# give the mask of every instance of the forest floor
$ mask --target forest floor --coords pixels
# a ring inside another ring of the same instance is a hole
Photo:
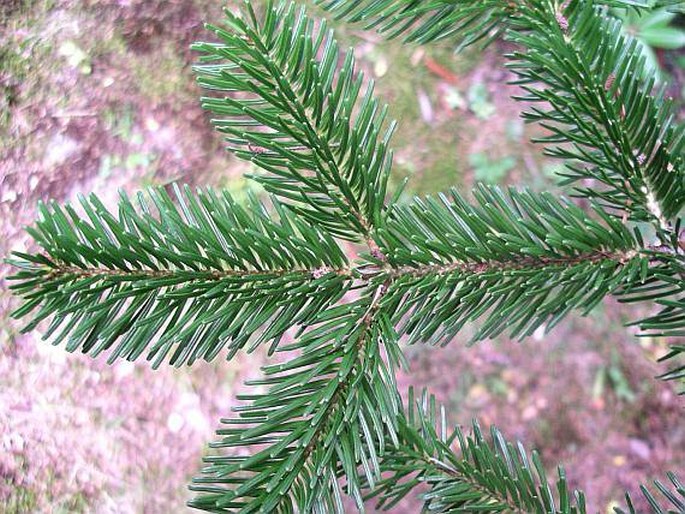
[[[201,0],[5,0],[0,7],[0,257],[31,246],[23,228],[34,221],[38,200],[74,201],[91,190],[113,206],[119,189],[129,192],[174,181],[228,188],[238,197],[259,189],[242,177],[251,167],[226,153],[199,106],[200,91],[192,79],[190,43],[207,37],[202,20],[218,20],[221,2]],[[264,355],[258,354],[181,369],[150,370],[144,363],[108,365],[81,355],[69,355],[40,341],[40,334],[21,335],[9,313],[17,304],[6,291],[8,266],[0,267],[0,512],[180,513],[189,495],[185,484],[198,468],[220,417],[227,416],[245,379],[257,375]],[[673,386],[654,379],[662,369],[654,362],[665,350],[664,341],[635,337],[635,330],[623,325],[641,313],[609,300],[583,318],[574,314],[548,335],[540,332],[520,343],[502,338],[467,348],[468,333],[443,349],[417,345],[406,349],[411,370],[400,377],[401,386],[428,387],[446,406],[454,423],[469,425],[472,418],[501,427],[506,436],[540,449],[550,472],[562,461],[571,484],[586,491],[591,512],[604,512],[628,490],[659,477],[666,470],[685,471],[685,429],[682,400]],[[470,50],[457,56],[447,43],[420,48],[385,42],[375,34],[340,26],[342,47],[353,45],[362,70],[377,81],[377,93],[388,101],[401,126],[394,140],[396,154],[393,183],[410,178],[407,194],[431,194],[453,186],[467,192],[475,181],[528,186],[538,190],[556,190],[554,173],[559,165],[542,157],[540,148],[527,142],[539,129],[523,125],[503,57],[511,48],[499,41],[485,51]],[[394,512],[417,513],[417,503],[407,501]],[[682,68],[673,71],[682,83]]]

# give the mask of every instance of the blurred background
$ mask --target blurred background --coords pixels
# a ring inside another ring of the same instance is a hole
[[[32,247],[22,227],[33,222],[38,199],[75,200],[78,194],[93,191],[113,205],[119,188],[129,192],[174,181],[227,188],[240,198],[256,186],[242,178],[251,166],[227,155],[200,108],[190,67],[194,58],[188,44],[207,37],[201,22],[219,19],[224,2],[211,0],[0,0],[0,256]],[[264,357],[259,353],[178,370],[165,368],[153,373],[146,365],[120,362],[112,366],[41,343],[39,331],[25,336],[8,314],[18,305],[7,293],[7,266],[0,268],[0,513],[150,513],[185,512],[186,483],[197,469],[220,417],[227,416],[245,379],[256,376]],[[548,335],[541,332],[521,343],[502,338],[466,348],[468,333],[445,348],[414,346],[406,349],[411,371],[399,378],[401,386],[428,387],[447,407],[453,422],[466,425],[476,416],[483,425],[497,424],[508,437],[540,449],[550,472],[562,461],[572,485],[586,490],[592,511],[606,512],[628,490],[669,470],[685,471],[685,429],[682,400],[674,386],[654,379],[660,370],[655,360],[665,352],[665,341],[638,338],[623,323],[646,313],[607,301],[584,319],[573,315]],[[351,45],[366,76],[377,81],[377,93],[387,101],[400,127],[394,141],[396,155],[393,182],[410,177],[406,195],[434,193],[453,186],[467,192],[475,181],[528,186],[538,190],[555,190],[556,163],[545,159],[529,139],[541,129],[523,125],[503,57],[512,48],[500,40],[484,51],[472,50],[456,55],[450,42],[423,47],[403,46],[354,27],[336,25],[343,48]],[[685,94],[685,34],[682,21],[658,12],[642,18],[617,12],[626,19],[626,29],[641,39],[653,70],[681,102]],[[418,503],[407,502],[392,512],[418,513]]]

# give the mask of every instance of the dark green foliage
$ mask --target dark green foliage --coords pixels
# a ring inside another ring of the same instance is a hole
[[[381,247],[397,274],[386,300],[401,333],[409,333],[412,341],[430,341],[447,344],[466,322],[485,317],[473,340],[496,336],[506,329],[514,337],[525,337],[544,324],[550,329],[576,307],[587,313],[607,295],[620,291],[622,286],[646,280],[650,272],[648,257],[640,253],[640,240],[618,220],[607,216],[597,206],[593,209],[596,219],[568,201],[559,201],[550,195],[510,190],[506,193],[497,188],[481,186],[475,190],[476,206],[469,205],[455,190],[439,199],[418,199],[406,206],[396,206],[391,211],[385,228],[379,232]]]
[[[591,178],[602,184],[605,188],[580,186],[577,190],[582,195],[598,199],[607,207],[621,211],[638,221],[656,221],[664,232],[671,228],[669,220],[678,214],[685,204],[685,125],[676,123],[673,100],[666,98],[663,87],[652,95],[654,80],[645,81],[644,62],[635,39],[623,37],[619,20],[610,17],[591,2],[575,1],[564,11],[552,8],[548,2],[540,1],[522,5],[519,10],[520,30],[510,32],[510,38],[526,50],[514,53],[514,60],[509,66],[519,77],[518,82],[528,93],[523,100],[541,103],[543,107],[533,107],[524,115],[527,120],[541,122],[552,134],[541,141],[547,144],[547,153],[567,161],[566,182],[572,183]]]
[[[269,172],[255,177],[267,190],[290,200],[298,212],[337,235],[349,239],[368,238],[373,226],[377,226],[384,204],[391,159],[387,144],[393,128],[383,129],[387,108],[380,106],[373,96],[373,84],[364,88],[362,75],[356,75],[352,51],[341,57],[336,40],[323,22],[318,28],[294,3],[283,3],[268,9],[263,19],[259,21],[249,1],[246,5],[247,16],[243,19],[227,11],[226,27],[209,27],[220,38],[220,44],[200,43],[193,46],[202,53],[202,65],[196,66],[199,82],[204,88],[225,95],[202,98],[203,106],[217,116],[213,121],[219,131],[226,134],[230,150]],[[226,93],[245,93],[240,98]]]
[[[178,190],[174,200],[162,190],[150,190],[147,197],[138,195],[139,210],[122,194],[117,214],[110,213],[96,197],[81,198],[82,216],[72,206],[40,205],[41,219],[30,233],[45,252],[37,255],[20,254],[15,264],[23,270],[12,278],[21,281],[12,288],[25,299],[25,304],[13,314],[18,317],[33,315],[25,330],[32,330],[41,321],[52,315],[52,321],[42,336],[56,344],[64,342],[68,351],[80,350],[95,356],[109,349],[109,362],[119,357],[134,360],[143,354],[157,366],[169,355],[172,364],[191,363],[199,358],[211,360],[228,344],[229,358],[252,339],[251,348],[264,341],[277,341],[290,326],[306,323],[322,309],[340,299],[349,286],[350,279],[345,257],[330,235],[298,219],[275,202],[279,220],[273,221],[263,206],[254,201],[247,209],[236,204],[226,192],[218,195],[211,190],[192,193],[187,189],[182,193]]]
[[[204,494],[190,504],[209,511],[345,513],[342,501],[343,491],[354,498],[359,508],[363,508],[361,488],[357,475],[358,467],[364,471],[367,483],[373,484],[379,474],[379,457],[388,446],[397,444],[396,427],[399,402],[394,376],[399,351],[393,329],[386,317],[377,312],[378,302],[384,292],[382,286],[375,293],[350,304],[334,307],[321,313],[317,325],[286,350],[302,350],[301,355],[285,363],[264,367],[264,380],[254,381],[251,386],[268,386],[267,392],[239,397],[251,403],[237,409],[240,418],[221,421],[227,427],[219,429],[220,440],[211,446],[218,448],[258,448],[254,455],[208,457],[204,476],[195,479],[191,489]],[[341,478],[347,479],[345,484],[338,483]]]
[[[315,0],[317,4],[332,12],[337,18],[352,22],[360,22],[364,28],[376,30],[390,38],[400,37],[409,42],[414,42],[423,44],[450,37],[458,38],[460,46],[466,46],[485,39],[490,41],[507,30],[512,18],[518,17],[519,9],[527,3],[533,4],[537,2],[494,0]],[[613,7],[646,8],[651,7],[652,2],[648,0],[598,0],[595,4]],[[659,4],[663,6],[678,6],[681,0],[662,0]]]
[[[387,509],[422,484],[425,512],[586,513],[584,494],[570,491],[561,467],[556,486],[551,486],[538,456],[506,441],[496,428],[488,439],[474,423],[472,435],[449,430],[444,416],[427,396],[403,410],[394,376],[403,359],[398,338],[446,344],[469,322],[481,319],[474,340],[508,333],[521,339],[542,326],[549,330],[574,309],[586,314],[609,294],[623,301],[657,303],[651,317],[636,322],[647,335],[685,337],[685,235],[683,231],[685,127],[675,121],[673,106],[643,76],[638,50],[605,7],[645,7],[647,0],[568,1],[438,0],[320,0],[335,15],[373,27],[390,36],[422,43],[455,35],[466,45],[502,34],[519,46],[510,64],[535,105],[525,117],[548,128],[547,151],[567,162],[566,182],[584,181],[575,192],[592,200],[588,210],[546,194],[478,186],[472,203],[456,192],[400,204],[398,193],[386,204],[392,125],[355,68],[352,53],[341,54],[331,32],[288,1],[269,2],[262,15],[247,1],[241,14],[227,12],[225,25],[209,27],[218,41],[194,45],[202,56],[196,70],[200,84],[212,94],[202,100],[231,151],[262,169],[254,178],[277,197],[269,204],[237,205],[227,193],[153,190],[139,197],[137,207],[123,195],[117,213],[109,212],[95,196],[81,200],[81,215],[73,207],[41,206],[39,222],[29,231],[43,251],[17,254],[14,291],[25,300],[14,316],[28,318],[27,331],[49,321],[44,338],[93,355],[109,350],[110,359],[147,357],[156,367],[168,357],[172,364],[190,363],[270,342],[281,363],[267,365],[234,418],[223,420],[205,469],[190,487],[198,494],[190,505],[209,512],[345,513],[344,494],[362,511],[365,497],[376,497]],[[669,474],[670,488],[657,481],[658,494],[641,489],[653,513],[683,512],[683,486]],[[685,381],[684,345],[676,341],[663,359],[670,364],[662,379]],[[364,244],[367,249],[350,263],[339,245],[339,238]],[[285,331],[298,328],[293,344],[279,344]],[[628,511],[637,512],[628,496]]]
[[[582,493],[572,493],[568,487],[563,469],[560,468],[555,490],[551,488],[544,468],[536,451],[530,455],[519,442],[516,446],[505,439],[501,432],[492,427],[489,440],[484,436],[478,424],[474,422],[471,435],[466,435],[459,427],[449,430],[444,409],[438,409],[434,398],[424,394],[420,400],[414,401],[413,393],[410,389],[407,409],[400,419],[399,429],[400,445],[387,453],[380,466],[386,477],[372,493],[379,498],[379,506],[389,509],[421,483],[427,484],[430,490],[422,494],[425,512],[447,513],[458,512],[510,512],[576,514],[585,514],[585,500]]]

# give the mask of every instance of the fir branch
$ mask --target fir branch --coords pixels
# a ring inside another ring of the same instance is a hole
[[[402,37],[406,41],[424,44],[458,35],[464,47],[486,37],[493,37],[502,30],[504,21],[514,9],[513,3],[497,0],[468,0],[464,1],[438,0],[316,0],[323,8],[332,11],[337,18],[354,23],[361,22],[365,29],[374,29],[390,38]]]
[[[587,313],[608,294],[621,293],[624,301],[660,299],[667,303],[679,286],[662,261],[677,258],[644,248],[641,240],[618,221],[597,210],[597,220],[569,202],[555,200],[551,195],[501,190],[483,186],[476,191],[476,206],[471,206],[455,192],[439,201],[417,199],[407,207],[393,206],[387,214],[386,226],[378,231],[369,258],[349,266],[329,236],[280,209],[281,225],[274,224],[257,204],[263,235],[244,211],[233,205],[219,212],[217,197],[178,210],[167,196],[154,200],[161,212],[161,222],[149,214],[140,217],[127,200],[123,200],[119,220],[104,210],[92,211],[97,199],[85,203],[92,226],[71,212],[73,227],[58,207],[44,213],[35,237],[48,251],[49,257],[22,255],[27,270],[17,274],[16,292],[25,296],[27,303],[15,313],[21,317],[42,306],[26,329],[55,313],[47,338],[62,324],[67,328],[55,337],[55,342],[68,341],[68,350],[81,349],[96,354],[111,347],[117,338],[123,339],[113,354],[135,359],[157,337],[148,358],[159,352],[163,358],[179,340],[172,362],[192,362],[200,351],[210,358],[230,340],[230,356],[246,345],[253,333],[272,320],[274,324],[249,347],[278,338],[289,326],[304,323],[320,308],[338,301],[349,287],[389,286],[383,302],[402,333],[411,334],[411,341],[447,342],[468,322],[484,316],[485,321],[475,339],[495,336],[509,327],[513,336],[527,336],[544,323],[550,329],[575,307]],[[201,347],[194,334],[199,329],[213,340]],[[150,314],[132,326],[132,317],[141,312]],[[108,317],[117,323],[106,324]]]
[[[550,109],[534,107],[524,115],[527,120],[539,122],[552,133],[542,140],[549,155],[567,160],[568,171],[563,173],[567,184],[592,179],[602,184],[604,189],[582,186],[576,189],[580,195],[597,199],[606,207],[620,211],[632,220],[653,222],[661,233],[669,233],[673,220],[685,204],[685,126],[676,124],[674,102],[665,97],[664,88],[652,94],[654,80],[645,79],[644,60],[640,60],[636,40],[622,33],[619,20],[609,17],[589,0],[577,0],[559,5],[541,0],[528,0],[518,8],[517,30],[509,33],[510,39],[524,47],[526,51],[514,53],[514,60],[509,66],[519,77],[518,82],[529,93],[521,100],[546,103]]]
[[[652,337],[669,337],[677,341],[670,345],[668,353],[659,359],[659,363],[668,363],[669,369],[658,376],[663,380],[673,380],[685,384],[685,346],[678,343],[685,335],[685,232],[681,231],[677,237],[650,251],[650,257],[653,263],[650,271],[651,278],[644,282],[633,284],[619,300],[623,302],[654,302],[661,311],[631,324],[639,326],[642,331],[641,336]],[[681,226],[680,221],[676,226]],[[685,389],[681,392],[685,394]]]
[[[223,455],[206,457],[207,466],[201,477],[194,479],[191,489],[201,494],[189,505],[212,512],[331,512],[344,513],[340,480],[345,477],[347,493],[355,499],[359,510],[363,509],[360,483],[357,479],[357,468],[363,469],[367,483],[374,483],[379,477],[378,456],[383,453],[386,437],[396,441],[395,433],[399,402],[394,381],[394,368],[398,352],[392,328],[377,308],[385,291],[383,287],[351,304],[335,307],[323,312],[318,324],[303,334],[298,342],[286,350],[301,349],[303,354],[289,362],[264,368],[266,378],[252,384],[270,387],[266,393],[243,396],[251,404],[236,409],[240,418],[222,421],[227,427],[218,430],[221,440],[211,446],[215,448],[257,448],[253,455]]]
[[[413,390],[410,389],[407,410],[401,415],[398,432],[400,444],[390,448],[381,462],[381,470],[386,478],[371,491],[369,498],[379,497],[378,507],[389,510],[421,483],[430,488],[420,496],[424,503],[424,512],[446,513],[457,512],[480,512],[537,513],[582,514],[586,512],[584,495],[579,492],[571,493],[566,481],[564,471],[560,468],[555,494],[549,484],[545,470],[536,452],[529,455],[520,443],[516,447],[506,440],[500,431],[492,427],[490,441],[485,438],[478,424],[474,420],[472,436],[466,437],[459,427],[448,430],[444,407],[438,412],[434,398],[424,394],[420,400],[414,401]],[[457,446],[458,452],[453,451],[452,446]]]
[[[269,173],[253,177],[269,191],[285,198],[296,211],[344,238],[366,240],[379,220],[384,204],[391,159],[388,143],[394,127],[383,130],[387,110],[373,96],[373,83],[362,93],[363,76],[356,73],[352,51],[341,57],[337,43],[324,21],[319,27],[291,2],[269,3],[263,20],[259,21],[249,1],[242,16],[226,11],[227,29],[209,26],[221,43],[198,43],[192,48],[203,53],[201,64],[195,67],[200,84],[207,89],[224,95],[203,98],[203,106],[220,117],[213,120],[219,131],[226,134],[230,150],[240,157],[251,161]]]
[[[134,360],[143,354],[157,366],[170,354],[172,364],[190,363],[199,358],[211,360],[227,345],[229,358],[251,341],[250,350],[262,342],[273,341],[271,352],[284,332],[296,324],[306,324],[319,310],[338,301],[352,283],[346,259],[330,235],[294,217],[276,203],[279,222],[272,221],[264,207],[253,201],[248,211],[236,205],[227,193],[217,196],[211,189],[196,193],[176,191],[177,204],[162,190],[149,190],[149,200],[139,194],[139,211],[125,195],[120,198],[118,217],[107,210],[95,195],[81,201],[84,217],[70,206],[40,206],[41,219],[30,232],[45,252],[35,255],[17,253],[18,260],[12,262],[21,270],[10,279],[18,282],[11,288],[26,301],[13,315],[31,318],[24,331],[31,330],[47,317],[53,318],[43,337],[57,343],[66,342],[67,351],[81,350],[94,356],[109,349],[111,362],[118,357]]]
[[[27,330],[52,317],[45,336],[71,350],[134,359],[144,354],[157,365],[168,357],[176,365],[214,357],[227,346],[229,355],[271,340],[271,351],[298,351],[298,357],[262,368],[266,377],[252,384],[267,390],[244,396],[236,419],[224,420],[214,447],[234,453],[206,457],[207,467],[191,486],[198,494],[190,506],[213,512],[344,512],[343,487],[362,511],[365,488],[388,508],[422,482],[431,488],[423,497],[426,511],[585,513],[583,493],[570,493],[562,469],[554,494],[538,457],[506,441],[496,428],[488,441],[475,423],[472,437],[447,429],[444,411],[438,420],[432,399],[401,409],[394,372],[402,360],[398,337],[446,342],[468,321],[485,318],[474,339],[494,336],[506,330],[521,338],[542,326],[552,327],[574,308],[586,313],[607,295],[616,293],[624,301],[656,301],[663,310],[639,324],[651,334],[682,336],[685,325],[685,246],[677,217],[685,202],[683,162],[685,129],[672,121],[673,109],[661,93],[652,94],[653,83],[638,78],[643,68],[633,44],[596,5],[644,7],[643,0],[569,1],[415,0],[320,0],[340,16],[363,21],[389,35],[425,43],[459,33],[466,45],[504,31],[525,48],[511,65],[532,101],[547,103],[549,110],[535,108],[526,116],[550,129],[548,153],[571,161],[568,182],[594,178],[604,184],[603,190],[579,188],[579,194],[595,199],[592,214],[549,195],[479,187],[474,206],[457,194],[386,207],[385,199],[391,156],[387,146],[393,128],[384,129],[386,112],[356,73],[351,51],[342,58],[325,23],[318,27],[290,2],[270,3],[260,20],[248,1],[241,16],[227,12],[226,28],[210,27],[220,42],[194,45],[203,55],[197,70],[199,83],[216,95],[202,100],[233,152],[267,171],[256,179],[287,203],[274,202],[275,219],[255,200],[244,210],[226,194],[177,192],[175,199],[153,189],[138,210],[123,196],[116,216],[95,197],[82,201],[83,216],[70,207],[40,207],[41,219],[30,233],[45,251],[35,255],[17,253],[14,291],[26,301],[13,315],[31,318]],[[334,237],[365,242],[370,251],[350,266]],[[658,481],[655,485],[666,501],[682,511],[685,492],[674,474],[668,476],[675,493]],[[627,221],[651,221],[657,228],[658,244],[645,244],[639,231],[628,229]],[[294,325],[301,329],[294,344],[278,345],[283,333]],[[666,512],[646,488],[641,491],[655,513]],[[664,373],[665,380],[685,378],[683,366]],[[663,359],[673,361],[685,352],[677,343]],[[363,291],[357,300],[339,303],[351,289]],[[614,217],[599,206],[623,212]]]
[[[607,295],[622,293],[634,285],[653,280],[650,253],[637,235],[632,233],[618,220],[595,208],[596,220],[568,201],[559,201],[550,195],[510,190],[506,194],[498,188],[481,186],[475,190],[476,206],[470,205],[455,191],[438,199],[416,199],[407,206],[394,206],[388,215],[387,227],[379,231],[381,247],[387,258],[389,268],[387,272],[394,280],[385,301],[401,333],[410,334],[410,342],[423,341],[447,344],[466,322],[484,318],[473,340],[495,336],[507,329],[515,337],[525,337],[544,324],[549,330],[573,309],[580,309],[586,314]]]
[[[509,28],[512,20],[518,15],[518,8],[527,1],[487,0],[314,0],[320,5],[334,14],[336,18],[352,23],[361,23],[365,29],[374,29],[389,38],[403,38],[404,41],[424,44],[448,38],[458,39],[462,48],[483,40],[490,42]],[[643,9],[652,7],[652,0],[596,0],[597,5]],[[662,0],[661,6],[677,6],[680,0]]]
[[[400,414],[398,430],[399,445],[389,447],[380,464],[384,479],[373,487],[367,498],[378,498],[378,507],[388,511],[421,484],[429,487],[428,491],[419,494],[424,503],[423,512],[440,513],[467,512],[490,513],[526,513],[585,514],[587,510],[584,492],[570,490],[563,467],[558,467],[558,478],[553,489],[537,451],[528,452],[520,442],[512,445],[496,427],[491,427],[489,439],[485,437],[478,423],[474,420],[471,435],[467,437],[459,426],[449,430],[444,407],[438,410],[434,397],[424,394],[416,401],[410,388],[407,409]],[[674,473],[667,473],[670,486],[655,480],[658,498],[643,485],[640,489],[653,514],[682,513],[685,506],[685,489]],[[616,514],[638,514],[630,494],[626,493],[627,511],[615,507]]]

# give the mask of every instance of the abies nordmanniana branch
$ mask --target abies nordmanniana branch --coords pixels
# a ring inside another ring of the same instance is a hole
[[[431,341],[446,344],[457,334],[466,322],[484,318],[473,337],[477,340],[495,336],[506,330],[514,337],[526,337],[543,325],[550,329],[572,309],[578,308],[587,313],[608,294],[623,292],[634,284],[650,281],[650,258],[640,250],[643,244],[638,234],[630,231],[619,221],[594,208],[595,219],[571,202],[556,200],[552,195],[500,190],[481,186],[475,189],[476,205],[470,205],[455,191],[438,199],[417,199],[405,206],[393,207],[386,226],[378,231],[382,249],[392,267],[393,282],[387,303],[401,332],[411,335],[410,341]]]
[[[237,205],[226,192],[178,190],[174,198],[155,188],[138,198],[139,208],[122,195],[117,214],[109,212],[94,195],[81,201],[82,217],[71,207],[41,206],[41,219],[30,232],[45,251],[37,255],[19,255],[16,291],[28,300],[16,316],[34,315],[28,331],[47,316],[58,314],[44,335],[56,342],[66,341],[69,349],[97,353],[112,348],[112,357],[136,358],[143,353],[159,361],[172,352],[174,364],[202,357],[211,359],[228,343],[231,357],[263,324],[269,327],[254,343],[277,339],[288,327],[313,320],[321,309],[336,303],[349,288],[387,281],[389,289],[382,302],[403,305],[393,316],[398,324],[416,326],[419,320],[430,325],[416,337],[426,341],[445,323],[447,341],[465,321],[486,318],[479,337],[498,335],[497,327],[519,325],[527,333],[546,323],[555,322],[575,306],[588,310],[608,294],[629,292],[632,284],[649,283],[654,272],[652,251],[644,247],[640,237],[614,218],[593,219],[580,208],[550,195],[480,186],[476,191],[477,205],[470,205],[455,191],[439,200],[428,199],[390,208],[385,226],[377,230],[378,248],[384,256],[350,264],[331,236],[293,215],[274,199],[278,220],[271,220],[264,206],[253,201],[249,210]],[[195,336],[198,330],[206,331],[212,344]],[[157,334],[161,342],[147,348]],[[407,310],[418,311],[406,318]]]
[[[620,21],[607,15],[589,2],[573,2],[564,10],[547,2],[531,3],[530,7],[524,1],[520,7],[522,31],[512,31],[511,39],[525,49],[516,53],[509,67],[520,77],[517,81],[527,93],[523,99],[543,107],[531,107],[524,117],[542,124],[552,134],[542,139],[548,154],[566,160],[568,171],[562,173],[568,183],[581,183],[576,191],[583,196],[598,199],[603,206],[619,211],[632,220],[654,222],[665,235],[673,230],[672,221],[685,206],[685,125],[672,123],[677,114],[673,99],[667,98],[663,86],[656,89],[654,77],[650,78],[636,40],[622,35]],[[582,182],[590,178],[605,187],[586,187]]]
[[[239,418],[221,421],[227,426],[217,431],[221,438],[213,447],[256,447],[256,452],[248,456],[226,456],[210,457],[203,477],[196,479],[191,489],[203,493],[190,505],[210,511],[281,512],[344,512],[343,491],[354,499],[359,509],[363,509],[362,479],[372,485],[380,474],[380,460],[387,447],[398,445],[397,424],[400,402],[394,378],[400,352],[392,326],[384,313],[379,310],[379,303],[387,288],[381,284],[355,302],[335,307],[322,312],[315,328],[304,334],[290,349],[302,350],[300,356],[286,363],[264,367],[265,378],[252,384],[269,387],[266,392],[243,396],[252,403],[238,409]],[[338,481],[342,475],[347,482],[343,485]]]
[[[210,190],[191,193],[178,191],[174,200],[161,189],[138,197],[138,210],[126,196],[121,197],[117,214],[109,212],[95,196],[81,199],[82,217],[70,206],[63,208],[56,204],[40,206],[40,221],[29,231],[44,252],[37,255],[18,254],[16,265],[23,269],[14,278],[20,281],[12,288],[27,300],[14,316],[33,316],[25,330],[31,330],[42,320],[52,316],[43,338],[65,343],[68,351],[84,351],[94,356],[109,349],[111,362],[118,357],[133,360],[143,355],[157,366],[168,356],[173,364],[191,363],[198,359],[211,360],[228,345],[229,358],[248,343],[253,347],[263,341],[276,341],[293,325],[306,323],[322,309],[338,301],[349,287],[348,261],[329,234],[301,220],[275,202],[276,220],[255,200],[247,208],[237,205],[226,192],[218,194]]]
[[[387,107],[381,107],[373,95],[373,86],[363,86],[363,76],[355,73],[354,57],[351,51],[341,58],[337,43],[323,21],[319,27],[292,4],[276,9],[268,9],[263,21],[257,21],[253,8],[249,6],[247,20],[227,11],[227,29],[210,26],[221,42],[194,44],[194,49],[202,53],[201,64],[195,67],[200,85],[213,93],[222,92],[222,96],[203,97],[202,105],[220,118],[212,120],[219,131],[226,134],[230,150],[239,156],[250,160],[270,174],[255,177],[268,191],[288,199],[295,211],[337,235],[349,239],[369,239],[372,227],[378,225],[385,200],[391,156],[387,146],[393,127],[383,128]],[[243,93],[239,98],[225,93]]]
[[[207,466],[191,487],[197,494],[191,506],[211,512],[345,512],[348,495],[360,511],[369,497],[388,509],[422,483],[424,508],[431,512],[587,512],[584,495],[569,490],[562,468],[553,488],[537,456],[507,442],[495,428],[487,438],[475,424],[472,437],[451,429],[427,396],[403,406],[394,375],[404,361],[399,339],[447,345],[467,323],[477,322],[474,340],[505,334],[523,338],[542,326],[550,330],[572,310],[587,313],[609,294],[625,302],[656,302],[662,309],[639,323],[646,333],[682,337],[685,332],[685,243],[682,233],[684,129],[673,117],[673,108],[644,76],[632,39],[623,37],[602,6],[645,6],[641,0],[588,1],[324,0],[319,3],[342,18],[364,22],[386,34],[422,43],[454,35],[466,44],[503,34],[520,46],[510,65],[534,106],[525,117],[542,123],[553,134],[544,140],[548,152],[567,161],[567,182],[584,181],[574,192],[589,199],[589,210],[548,194],[478,185],[471,201],[454,190],[436,198],[386,199],[392,154],[388,146],[393,124],[355,67],[352,52],[341,54],[332,33],[290,2],[269,2],[262,14],[248,1],[240,14],[227,12],[225,24],[210,26],[216,41],[193,46],[202,54],[196,69],[200,85],[210,92],[202,101],[232,152],[261,168],[254,176],[272,196],[269,203],[237,204],[225,191],[176,189],[174,195],[154,188],[132,200],[122,195],[117,211],[108,210],[96,196],[82,199],[79,207],[43,205],[31,234],[42,251],[16,254],[13,290],[25,300],[14,316],[28,318],[27,331],[43,325],[45,339],[85,353],[179,365],[267,345],[284,361],[266,366],[234,418],[223,420],[213,447],[228,452],[206,457]],[[673,474],[666,485],[657,481],[658,495],[642,490],[652,512],[685,511],[685,490]],[[356,258],[346,257],[341,239],[367,246]],[[676,363],[662,378],[683,381],[685,366]],[[685,347],[676,342],[664,359],[677,363]],[[294,343],[283,343],[285,332],[295,327]],[[637,511],[627,496],[627,511]]]
[[[517,81],[528,93],[520,99],[539,104],[524,115],[525,119],[542,123],[552,134],[540,141],[547,145],[547,154],[566,160],[566,183],[581,182],[578,194],[600,199],[605,207],[625,211],[634,221],[656,220],[664,230],[669,230],[669,220],[678,214],[685,204],[685,126],[672,122],[677,113],[672,99],[666,98],[663,88],[654,93],[654,78],[646,79],[645,62],[637,48],[638,41],[621,33],[620,20],[610,17],[605,8],[610,6],[632,8],[653,7],[655,3],[647,0],[560,1],[534,0],[511,2],[496,0],[443,0],[421,1],[389,0],[318,0],[322,5],[347,21],[360,21],[391,36],[422,42],[458,35],[462,43],[469,44],[500,32],[519,46],[508,66],[520,77]],[[672,9],[685,10],[685,3],[678,0],[666,0],[658,3]],[[603,188],[581,186],[583,179],[592,179],[607,187]]]
[[[350,264],[332,236],[295,216],[274,199],[278,220],[271,220],[263,205],[253,201],[249,210],[237,205],[226,192],[178,190],[174,199],[159,188],[138,197],[139,209],[123,195],[116,215],[107,210],[94,195],[81,201],[82,216],[73,207],[41,206],[41,218],[31,232],[44,251],[38,255],[18,254],[15,291],[27,300],[15,316],[33,316],[27,331],[52,314],[53,318],[43,337],[94,355],[110,349],[110,360],[120,357],[131,360],[144,355],[157,365],[168,356],[178,365],[201,358],[211,360],[226,346],[229,358],[250,341],[250,349],[265,341],[277,341],[290,326],[311,324],[321,310],[336,303],[349,289],[388,284],[382,301],[401,333],[410,334],[412,341],[450,341],[466,322],[483,319],[475,339],[491,338],[505,330],[521,338],[541,326],[552,326],[574,308],[587,312],[608,294],[626,296],[635,288],[662,290],[663,284],[654,277],[664,269],[637,233],[596,208],[596,220],[572,203],[555,199],[552,195],[482,186],[475,190],[477,205],[470,205],[455,191],[439,200],[418,198],[406,206],[390,206],[385,224],[376,231],[377,247],[366,258]]]

